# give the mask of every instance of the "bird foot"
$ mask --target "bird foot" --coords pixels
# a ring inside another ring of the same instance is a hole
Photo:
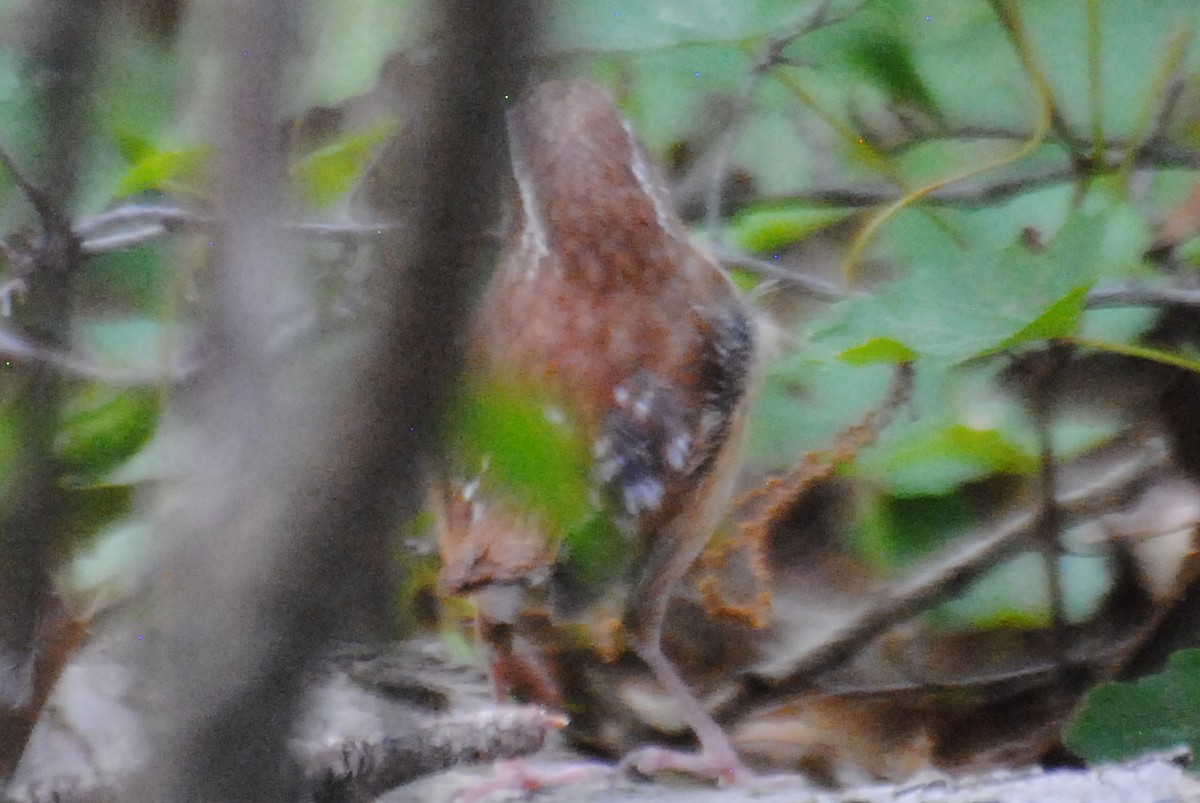
[[[642,776],[651,777],[664,772],[675,772],[715,782],[721,787],[744,783],[753,775],[740,761],[731,750],[703,750],[695,753],[654,746],[648,746],[633,750],[622,759],[617,770],[624,773],[632,772]]]

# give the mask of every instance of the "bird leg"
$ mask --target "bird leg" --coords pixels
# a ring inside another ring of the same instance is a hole
[[[621,760],[620,769],[631,770],[643,775],[653,775],[663,771],[674,771],[714,780],[723,786],[745,779],[749,773],[742,764],[728,737],[722,728],[707,711],[661,648],[661,625],[653,627],[653,632],[638,641],[636,652],[666,691],[680,707],[681,712],[700,744],[700,752],[694,753],[653,746],[634,749]]]

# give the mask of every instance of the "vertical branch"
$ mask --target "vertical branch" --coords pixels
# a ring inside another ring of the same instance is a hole
[[[386,606],[385,592],[387,533],[398,508],[411,513],[419,500],[420,467],[437,438],[444,404],[454,383],[473,274],[482,270],[482,234],[493,220],[503,159],[503,96],[512,89],[513,63],[532,20],[530,3],[453,0],[428,5],[445,31],[432,87],[410,136],[386,150],[369,193],[379,213],[399,223],[382,238],[378,311],[364,322],[353,353],[331,361],[326,350],[278,345],[297,288],[289,277],[292,258],[270,224],[278,211],[280,164],[275,114],[286,77],[284,53],[295,53],[296,5],[285,0],[230,0],[212,11],[228,66],[219,112],[224,117],[217,202],[227,222],[205,325],[210,360],[194,391],[179,398],[172,414],[193,447],[187,453],[188,477],[161,495],[157,520],[170,545],[161,559],[154,626],[148,629],[145,682],[160,708],[155,717],[156,749],[129,800],[285,800],[296,790],[287,746],[306,661],[368,601]]]
[[[17,321],[25,338],[44,347],[63,348],[69,333],[73,280],[80,258],[78,243],[71,231],[68,211],[75,190],[83,136],[87,129],[86,92],[94,46],[99,36],[100,3],[83,0],[56,0],[37,5],[26,34],[36,82],[42,91],[38,124],[40,152],[36,161],[36,179],[25,178],[7,153],[4,164],[39,216],[42,238],[27,279],[26,301],[18,310]],[[62,382],[56,368],[42,361],[21,365],[13,375],[19,385],[11,410],[17,434],[17,460],[0,511],[0,704],[19,709],[30,703],[33,691],[36,630],[48,592],[49,554],[61,530],[63,506],[52,447],[62,399]]]
[[[1058,393],[1058,378],[1070,354],[1070,345],[1052,342],[1048,351],[1035,357],[1030,380],[1029,409],[1039,447],[1038,509],[1034,523],[1034,537],[1042,552],[1047,576],[1052,636],[1050,644],[1060,668],[1065,666],[1066,658],[1064,637],[1067,625],[1064,593],[1060,562],[1062,549],[1060,541],[1063,523],[1063,514],[1057,498],[1058,475],[1052,429]]]
[[[213,105],[218,150],[214,200],[222,215],[222,248],[213,265],[201,327],[209,359],[190,394],[180,393],[170,413],[193,455],[185,479],[160,497],[156,520],[167,545],[162,561],[154,621],[144,657],[147,685],[159,707],[149,718],[158,752],[131,798],[151,800],[282,800],[288,794],[285,755],[287,728],[298,691],[297,662],[304,652],[303,635],[282,609],[292,589],[275,579],[275,571],[288,571],[286,551],[306,548],[298,540],[314,534],[290,531],[284,514],[296,490],[280,464],[287,454],[270,448],[270,438],[288,436],[272,424],[272,368],[268,361],[277,292],[287,294],[287,281],[272,287],[293,260],[277,230],[283,160],[276,124],[287,73],[286,53],[298,51],[297,5],[284,0],[224,0],[208,7],[205,21],[223,59],[219,96]]]

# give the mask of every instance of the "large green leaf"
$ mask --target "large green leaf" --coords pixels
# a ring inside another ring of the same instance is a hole
[[[1087,286],[1112,265],[1112,255],[1105,250],[1106,215],[1074,215],[1047,247],[1039,251],[1019,242],[998,250],[972,245],[962,248],[950,247],[942,233],[927,232],[931,244],[925,260],[914,265],[912,275],[884,286],[874,297],[841,303],[829,321],[819,326],[814,338],[817,345],[842,351],[878,337],[897,341],[920,355],[961,362],[1036,337],[1068,336],[1077,325]]]
[[[1093,763],[1118,760],[1187,743],[1194,749],[1200,745],[1200,714],[1195,703],[1200,699],[1200,650],[1190,649],[1172,655],[1164,672],[1129,683],[1107,683],[1092,691],[1077,717],[1064,733],[1064,742],[1072,750]]]
[[[768,367],[764,384],[750,417],[749,456],[751,460],[775,467],[794,465],[806,450],[828,448],[837,432],[853,424],[884,397],[893,369],[887,365],[856,367],[836,362],[822,363],[801,355],[777,361]]]

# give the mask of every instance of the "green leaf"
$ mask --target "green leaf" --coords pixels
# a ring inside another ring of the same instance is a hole
[[[98,254],[88,259],[87,269],[78,273],[76,290],[80,299],[80,311],[84,315],[96,310],[105,319],[111,318],[113,308],[134,311],[146,316],[143,320],[154,320],[154,316],[161,315],[163,290],[169,286],[165,264],[174,253],[170,244],[154,243],[150,245],[119,251]],[[152,344],[150,353],[155,352]]]
[[[453,420],[453,443],[468,473],[480,472],[487,484],[511,496],[523,508],[540,513],[544,524],[556,538],[587,520],[590,513],[588,494],[590,487],[590,451],[580,428],[566,414],[561,405],[524,386],[490,382],[472,387],[463,395]]]
[[[1045,628],[1053,622],[1051,597],[1045,556],[1037,552],[1025,552],[999,564],[974,582],[964,593],[930,611],[926,618],[932,625],[945,630],[987,630]],[[1084,623],[1099,610],[1113,583],[1112,562],[1104,555],[1063,555],[1056,562],[1064,596],[1064,612],[1069,623]]]
[[[931,433],[920,428],[895,442],[890,442],[862,456],[859,461],[860,470],[872,476],[897,496],[912,496],[947,493],[968,482],[979,480],[994,474],[1029,474],[1036,470],[1038,462],[1036,456],[1027,452],[995,429],[976,429],[960,424],[952,424]]]
[[[7,499],[8,494],[12,487],[12,482],[18,470],[18,456],[21,445],[20,436],[15,417],[11,410],[0,408],[0,499]]]
[[[113,484],[103,481],[81,484],[78,477],[70,477],[65,484],[70,491],[65,500],[69,514],[63,526],[64,539],[63,543],[73,549],[93,544],[97,538],[101,529],[130,514],[136,489],[131,485]]]
[[[847,350],[837,356],[840,361],[853,366],[862,366],[881,363],[894,364],[901,364],[909,362],[916,358],[916,353],[900,342],[887,338],[873,338],[864,344]]]
[[[779,467],[791,466],[799,455],[810,449],[827,448],[838,432],[858,422],[859,418],[884,397],[895,369],[886,365],[855,367],[836,361],[824,363],[809,359],[805,354],[779,360],[767,367],[765,381],[749,418],[748,454],[751,460]]]
[[[937,105],[917,70],[909,46],[891,33],[874,32],[862,38],[850,56],[851,61],[866,73],[870,80],[885,91],[897,105],[908,106],[936,117],[938,113]]]
[[[1154,750],[1162,750],[1182,744],[1200,748],[1200,713],[1193,702],[1200,699],[1200,649],[1187,649],[1171,655],[1164,672],[1129,683],[1105,683],[1091,692],[1075,721],[1065,730],[1064,739],[1066,746],[1092,763],[1120,760]]]
[[[318,209],[327,207],[351,188],[370,158],[374,147],[396,131],[396,123],[386,123],[361,132],[356,132],[315,150],[300,159],[292,168],[292,173],[307,201]]]
[[[565,534],[560,562],[570,568],[573,577],[580,581],[586,594],[591,594],[600,589],[606,581],[616,576],[619,570],[628,564],[634,553],[626,536],[619,531],[611,515],[601,510],[595,510],[591,516],[580,525],[572,528]]]
[[[180,184],[189,189],[194,189],[202,183],[203,170],[207,163],[212,150],[207,146],[168,150],[148,150],[135,160],[117,185],[115,196],[132,195],[152,189],[168,190]]]
[[[974,521],[972,506],[965,496],[958,494],[904,498],[881,494],[869,500],[856,521],[850,539],[852,547],[858,555],[879,569],[888,570],[904,565],[935,552],[946,540],[949,535],[959,531]]]
[[[157,422],[158,402],[156,391],[144,389],[117,390],[104,385],[92,384],[86,386],[68,401],[55,442],[56,452],[63,461],[68,473],[89,477],[97,477],[122,463],[143,447],[153,434]]]
[[[1075,288],[1048,307],[1034,320],[999,345],[996,350],[1001,351],[1032,341],[1061,338],[1074,334],[1078,328],[1088,293],[1093,283],[1089,283]]]
[[[904,344],[920,356],[959,362],[990,353],[1030,337],[1071,331],[1076,323],[1086,287],[1112,263],[1103,245],[1107,215],[1073,215],[1046,249],[1035,253],[1019,242],[997,250],[969,229],[965,234],[973,246],[961,249],[950,247],[943,233],[925,226],[918,259],[910,275],[883,287],[875,297],[842,302],[812,336],[815,346],[839,353],[873,338],[889,338]]]
[[[725,237],[739,248],[747,251],[767,252],[796,243],[821,230],[850,216],[856,210],[788,204],[759,207],[743,211],[736,215],[725,230]]]
[[[577,578],[591,585],[611,576],[630,556],[631,551],[607,512],[593,503],[592,460],[590,446],[580,426],[568,416],[565,406],[526,384],[491,382],[476,384],[463,395],[453,420],[452,438],[458,461],[471,476],[477,473],[485,490],[508,497],[511,504],[537,519],[546,536],[563,548],[560,556]]]
[[[137,132],[131,131],[122,131],[113,133],[112,138],[120,153],[125,160],[130,163],[136,163],[153,154],[155,149],[150,141],[144,136]]]

